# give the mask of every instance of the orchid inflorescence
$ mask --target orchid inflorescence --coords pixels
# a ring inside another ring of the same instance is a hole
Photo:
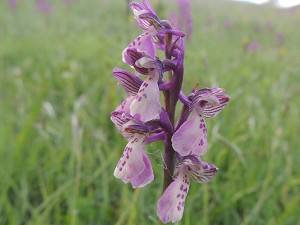
[[[182,217],[186,198],[188,192],[191,179],[199,183],[209,182],[219,170],[215,165],[202,161],[201,158],[208,150],[206,119],[214,117],[224,108],[229,101],[229,96],[224,94],[225,90],[217,87],[199,89],[193,88],[190,94],[186,96],[181,90],[184,71],[184,33],[173,28],[169,21],[159,19],[156,13],[147,0],[142,0],[142,4],[134,2],[130,4],[135,20],[144,32],[139,36],[123,51],[122,56],[124,62],[134,69],[134,74],[120,68],[114,68],[113,73],[115,77],[129,95],[111,114],[111,119],[119,131],[128,142],[114,172],[114,176],[126,183],[130,182],[133,188],[141,188],[153,181],[154,176],[150,160],[144,149],[145,145],[161,139],[164,143],[164,181],[163,194],[157,202],[157,214],[160,220],[164,223],[179,221]],[[179,101],[183,104],[180,116],[175,123],[175,112],[176,106]],[[163,51],[166,59],[159,59],[156,51]],[[160,92],[164,97],[164,106],[160,101]],[[147,76],[143,81],[141,75]]]

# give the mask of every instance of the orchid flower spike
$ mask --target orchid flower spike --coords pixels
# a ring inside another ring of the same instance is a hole
[[[212,88],[210,89],[206,88],[198,91],[195,95],[192,101],[190,106],[191,114],[190,118],[180,126],[178,130],[173,134],[172,139],[172,145],[175,151],[179,153],[182,156],[186,156],[191,154],[200,156],[206,154],[208,146],[207,135],[207,130],[205,120],[205,118],[211,118],[217,115],[226,105],[229,101],[229,95],[223,94],[225,90],[221,88]]]
[[[113,74],[128,95],[126,99],[111,113],[111,120],[119,131],[128,142],[120,159],[114,171],[114,176],[126,183],[131,183],[132,188],[143,187],[151,182],[154,178],[152,167],[149,159],[144,149],[145,145],[157,141],[163,140],[164,146],[164,192],[157,204],[157,214],[160,220],[164,223],[179,221],[182,217],[186,198],[188,192],[191,178],[199,183],[209,182],[219,170],[214,165],[202,161],[200,157],[206,153],[208,146],[205,119],[214,117],[224,108],[229,101],[229,96],[224,93],[225,89],[217,88],[206,88],[199,90],[195,88],[190,95],[185,96],[182,90],[182,85],[184,73],[184,35],[183,31],[175,30],[169,21],[160,19],[147,0],[141,0],[141,3],[132,2],[130,5],[137,23],[144,31],[122,51],[122,61],[133,69],[132,73],[117,67],[113,69]],[[176,125],[177,108],[178,99],[184,104]],[[164,51],[162,59],[158,58],[157,50]],[[160,92],[163,92],[164,106],[160,101]],[[173,166],[178,162],[177,169]],[[164,76],[167,71],[168,76]]]
[[[160,198],[157,204],[157,214],[160,219],[163,223],[175,222],[181,220],[183,214],[185,202],[186,197],[188,193],[191,179],[198,183],[205,183],[210,181],[218,171],[218,169],[215,165],[211,164],[201,161],[199,157],[192,155],[183,157],[182,161],[178,164],[177,169],[177,175],[173,182],[169,186],[164,192]]]
[[[121,133],[128,141],[123,153],[114,171],[114,176],[119,179],[123,180],[124,184],[130,182],[133,188],[143,187],[153,181],[154,176],[151,164],[149,159],[147,155],[144,150],[144,142],[149,135],[149,129],[142,123],[131,116],[125,112],[121,111],[114,111],[111,115],[111,119]]]

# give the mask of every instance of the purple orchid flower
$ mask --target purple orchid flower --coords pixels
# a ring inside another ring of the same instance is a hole
[[[144,31],[148,31],[149,30],[151,26],[153,26],[158,29],[159,26],[160,28],[160,21],[156,14],[156,13],[147,0],[142,0],[142,3],[144,4],[141,4],[134,2],[130,4],[130,6],[134,14],[134,17],[137,23]]]
[[[139,117],[142,121],[146,122],[150,120],[158,118],[162,108],[160,102],[158,82],[161,77],[162,71],[162,65],[160,61],[145,53],[141,53],[135,48],[128,48],[123,54],[125,63],[126,62],[135,69],[137,74],[141,74],[148,75],[147,79],[144,80],[139,89],[137,93],[130,103],[130,114]]]
[[[208,146],[207,137],[207,130],[205,122],[205,118],[211,118],[217,115],[226,105],[229,101],[229,96],[223,93],[224,89],[219,88],[215,88],[209,89],[205,88],[198,91],[195,95],[192,101],[190,106],[191,114],[190,119],[183,123],[177,131],[173,134],[172,139],[172,145],[175,151],[179,153],[182,156],[190,155],[191,154],[200,156],[205,154],[207,150]]]
[[[173,182],[169,186],[164,192],[157,204],[157,214],[160,219],[163,223],[175,222],[181,220],[183,214],[185,202],[186,197],[188,193],[191,179],[198,183],[205,183],[210,181],[218,171],[218,169],[215,165],[211,164],[201,161],[198,157],[190,155],[183,158],[177,167],[177,175]]]
[[[111,119],[119,130],[128,141],[123,153],[116,167],[114,172],[114,176],[119,179],[123,180],[124,184],[130,182],[134,188],[143,187],[151,182],[154,178],[153,172],[150,161],[147,155],[144,150],[145,141],[149,133],[149,129],[143,124],[129,115],[122,111],[114,111],[111,116]]]
[[[137,23],[144,30],[143,34],[139,35],[123,52],[122,57],[124,62],[130,65],[127,60],[128,56],[127,55],[127,50],[130,48],[136,48],[138,52],[145,53],[152,57],[156,57],[155,49],[161,50],[165,51],[165,41],[164,41],[166,34],[171,34],[176,37],[172,37],[173,41],[172,40],[173,45],[177,41],[178,37],[184,37],[184,32],[173,29],[171,25],[168,21],[161,20],[157,17],[156,13],[150,5],[147,0],[142,0],[143,4],[136,3],[134,2],[129,5],[133,11],[135,19]]]
[[[207,152],[208,146],[205,119],[215,117],[226,105],[229,101],[229,96],[225,94],[223,88],[205,88],[198,91],[195,89],[187,96],[181,91],[184,72],[184,32],[174,29],[170,22],[158,18],[156,13],[147,0],[142,0],[142,4],[133,2],[129,5],[133,11],[136,22],[144,32],[128,45],[122,53],[122,60],[133,69],[134,74],[120,68],[115,68],[112,73],[129,96],[111,113],[111,120],[119,131],[128,142],[122,155],[114,171],[114,176],[126,183],[130,182],[134,188],[146,186],[154,179],[152,168],[148,157],[144,149],[147,144],[160,140],[164,141],[164,183],[163,188],[164,192],[158,202],[157,215],[163,223],[174,222],[182,219],[185,199],[189,188],[190,178],[199,183],[207,182],[211,180],[218,170],[214,165],[203,162],[200,157]],[[177,103],[183,104],[181,113],[177,121],[175,112]],[[160,60],[156,51],[163,50],[166,59]],[[164,106],[160,101],[161,92],[164,97]],[[138,75],[146,75],[145,79]],[[175,170],[176,162],[179,162]]]
[[[160,102],[158,82],[160,78],[162,69],[160,67],[161,65],[154,59],[150,57],[142,57],[135,63],[138,68],[144,68],[148,69],[149,73],[148,77],[145,79],[130,106],[130,111],[132,115],[137,115],[143,121],[147,121],[158,118],[161,112],[162,108]]]

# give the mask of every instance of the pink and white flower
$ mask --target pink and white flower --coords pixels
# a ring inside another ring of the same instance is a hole
[[[223,94],[225,90],[220,88],[212,88],[210,89],[206,88],[198,91],[195,95],[192,101],[190,106],[191,114],[190,118],[180,126],[178,130],[173,134],[172,139],[172,145],[175,151],[179,153],[181,156],[194,155],[200,156],[204,155],[207,151],[208,146],[207,135],[207,129],[205,121],[205,118],[211,118],[216,116],[226,105],[229,101],[229,95]]]
[[[205,183],[210,181],[218,171],[218,168],[211,164],[201,161],[198,157],[190,155],[183,158],[177,167],[177,175],[173,182],[170,184],[158,201],[157,206],[157,214],[160,219],[163,223],[175,222],[181,220],[183,213],[185,204],[185,200],[188,193],[191,179],[198,183]]]
[[[113,111],[111,117],[111,119],[117,128],[120,132],[128,141],[123,153],[114,171],[114,176],[119,179],[123,180],[124,184],[130,182],[134,188],[143,187],[151,182],[154,178],[154,176],[150,161],[147,155],[144,150],[145,141],[149,133],[149,129],[143,124],[129,115],[125,112],[121,111]]]

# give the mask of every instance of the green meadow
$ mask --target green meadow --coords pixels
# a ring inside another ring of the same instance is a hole
[[[145,148],[153,165],[155,180],[143,189],[135,189],[112,176],[113,172],[127,142],[117,131],[110,120],[110,113],[126,98],[126,93],[113,77],[112,69],[116,66],[133,71],[122,62],[121,52],[142,30],[134,24],[132,13],[128,14],[126,1],[116,0],[75,0],[65,4],[60,0],[50,1],[54,10],[48,13],[37,10],[34,1],[19,1],[15,9],[10,8],[4,0],[0,4],[0,225],[146,225],[157,224],[156,204],[162,192],[163,176],[163,146],[161,142],[152,143]],[[191,183],[182,220],[175,224],[188,225],[300,225],[300,138],[300,59],[300,8],[282,10],[269,6],[258,6],[222,1],[192,0],[193,33],[190,40],[185,42],[185,73],[183,89],[187,95],[198,82],[199,87],[224,87],[232,100],[216,118],[207,120],[209,149],[203,160],[215,164],[220,170],[211,182],[206,184]],[[153,0],[153,6],[162,20],[177,8],[171,1],[163,1],[163,4]],[[249,49],[252,42],[259,43],[256,49]],[[279,34],[284,38],[278,41]]]

